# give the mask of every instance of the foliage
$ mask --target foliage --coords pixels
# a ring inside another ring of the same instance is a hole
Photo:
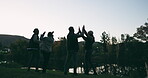
[[[27,64],[29,59],[27,58],[29,58],[29,54],[27,50],[28,44],[29,43],[25,40],[17,40],[16,42],[11,44],[11,46],[10,46],[13,59],[13,61],[23,65],[26,65]]]
[[[10,62],[4,61],[6,62],[2,62],[0,65],[0,67],[11,68],[21,68],[23,66],[15,62]]]
[[[52,57],[50,58],[54,60],[50,62],[54,64],[53,67],[55,69],[62,70],[63,72],[64,66],[64,65],[66,57],[67,52],[66,47],[66,38],[61,38],[60,41],[56,41],[53,46],[53,54],[52,52],[53,56],[50,56]]]
[[[108,34],[104,31],[102,34],[101,39],[103,40],[100,40],[101,42],[106,44],[109,43],[110,43],[110,38],[109,34]]]
[[[116,37],[112,37],[111,41],[112,43],[112,45],[117,44],[117,40]]]
[[[110,39],[109,34],[108,34],[104,31],[102,34],[101,39],[103,40],[99,40],[103,43],[104,52],[108,52],[107,46],[110,44]]]
[[[146,23],[138,28],[137,27],[137,31],[134,35],[134,37],[135,37],[144,41],[148,41],[148,23],[146,21]]]
[[[118,61],[119,65],[126,66],[134,66],[132,67],[142,66],[143,68],[144,63],[143,59],[144,55],[144,44],[139,42],[130,42],[126,43],[123,43],[119,44],[119,56]]]
[[[148,51],[146,47],[146,44],[148,43],[145,43],[139,42],[132,37],[128,35],[126,35],[126,37],[123,42],[118,44],[118,56],[117,60],[118,58],[117,63],[119,67],[120,67],[122,72],[121,73],[125,75],[129,75],[131,71],[134,71],[135,70],[139,72],[139,73],[143,73],[141,75],[141,77],[144,77],[146,75],[145,66],[146,65],[144,65],[146,61],[145,58],[147,58],[147,51]]]

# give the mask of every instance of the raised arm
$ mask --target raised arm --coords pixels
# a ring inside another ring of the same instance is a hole
[[[80,26],[77,33],[79,35],[81,33]]]
[[[83,36],[82,32],[81,31],[79,26],[78,33],[76,33],[76,34],[78,38]]]
[[[41,33],[40,40],[42,40],[46,32],[45,31],[42,35]]]
[[[88,34],[86,30],[85,29],[85,25],[83,25],[82,31],[87,37],[88,35]]]

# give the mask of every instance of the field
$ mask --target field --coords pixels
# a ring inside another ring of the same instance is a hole
[[[54,71],[48,70],[46,74],[45,72],[44,74],[40,72],[34,72],[34,70],[29,71],[29,72],[25,69],[16,68],[12,68],[0,67],[0,78],[122,78],[120,77],[118,77],[110,75],[105,74],[103,75],[89,75],[79,74],[76,76],[75,76],[72,74],[64,75],[63,72],[59,71]],[[129,77],[121,77],[123,78],[127,78]]]

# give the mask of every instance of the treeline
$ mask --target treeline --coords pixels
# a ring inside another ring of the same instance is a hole
[[[137,32],[132,36],[131,36],[127,34],[121,34],[121,39],[119,40],[118,41],[116,37],[110,37],[108,33],[104,32],[102,33],[100,42],[95,42],[93,46],[93,50],[94,50],[92,58],[93,63],[96,68],[98,74],[109,74],[122,76],[125,75],[130,75],[130,73],[134,71],[139,72],[140,77],[145,77],[146,75],[146,71],[145,64],[147,64],[148,60],[148,47],[147,49],[148,43],[148,23],[146,23],[138,28],[137,27]],[[5,60],[9,62],[16,62],[26,67],[29,59],[29,53],[26,48],[28,47],[28,41],[22,40],[18,40],[10,46],[11,51],[6,53],[7,52],[0,52],[0,61]],[[66,38],[62,37],[58,40],[60,41],[55,41],[55,42],[53,46],[53,51],[51,54],[50,60],[49,63],[49,69],[52,69],[59,70],[63,71],[65,61],[67,52],[66,47]],[[78,67],[83,67],[84,59],[84,42],[79,42],[79,47],[80,47],[78,55]],[[42,59],[42,54],[41,57],[41,64],[43,60]]]

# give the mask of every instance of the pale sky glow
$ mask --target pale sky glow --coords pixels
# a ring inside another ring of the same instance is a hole
[[[19,35],[29,38],[31,37],[33,29],[35,28],[39,28],[40,32],[40,34],[44,32],[44,31],[48,32],[49,31],[54,31],[54,33],[56,41],[58,37],[62,37],[67,35],[69,26],[74,26],[76,33],[79,26],[81,27],[84,25],[86,26],[86,30],[93,30],[96,38],[96,41],[100,41],[100,37],[102,32],[105,31],[111,35],[109,36],[115,36],[119,39],[120,35],[126,33],[132,35],[136,32],[136,28],[143,24],[147,21],[148,15],[148,0],[0,0],[0,34],[4,34]]]

